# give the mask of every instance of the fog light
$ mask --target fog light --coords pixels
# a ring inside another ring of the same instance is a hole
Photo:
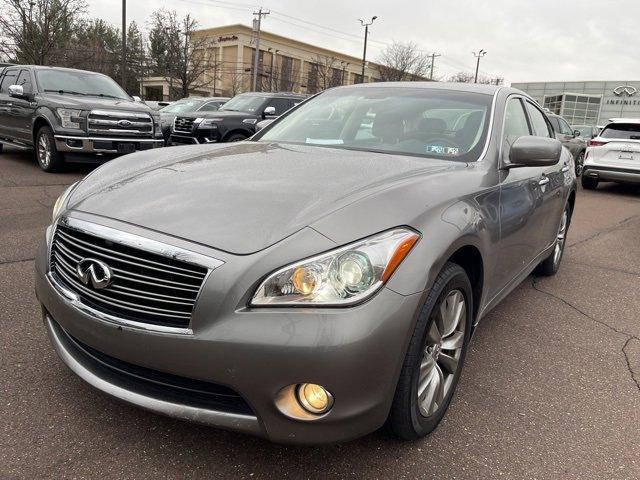
[[[327,412],[333,406],[333,397],[326,389],[319,385],[315,384],[306,383],[298,385],[297,392],[298,400],[302,407],[310,413],[319,414]]]

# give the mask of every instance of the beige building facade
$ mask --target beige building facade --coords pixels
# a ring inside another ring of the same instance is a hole
[[[362,59],[313,45],[262,30],[260,38],[260,47],[258,67],[257,91],[288,91],[311,94],[331,87],[361,83]],[[251,27],[238,24],[228,26],[204,29],[195,32],[194,36],[207,38],[207,47],[203,53],[206,59],[206,66],[203,84],[193,94],[208,96],[233,96],[241,92],[252,91],[253,64],[255,48],[255,34]],[[144,98],[160,100],[168,98],[169,86],[164,78],[146,78],[141,90]],[[374,62],[366,62],[364,82],[378,82],[381,77]]]

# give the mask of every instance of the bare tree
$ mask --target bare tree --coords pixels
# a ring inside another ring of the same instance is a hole
[[[235,72],[230,75],[230,87],[231,93],[230,91],[232,97],[244,91],[245,76],[244,72],[240,70],[236,70]]]
[[[341,85],[342,75],[342,70],[338,69],[339,60],[332,56],[316,55],[313,60],[309,74],[308,87],[308,92],[313,93],[333,87]]]
[[[209,51],[214,46],[213,41],[210,37],[197,35],[198,22],[189,14],[180,19],[175,11],[167,11],[162,9],[152,13],[151,30],[149,34],[150,42],[150,53],[156,74],[165,76],[170,85],[170,96],[175,97],[187,97],[190,91],[209,86],[214,82],[214,75],[206,75],[211,66]]]
[[[44,65],[54,65],[63,63],[68,52],[67,48],[77,28],[79,21],[86,10],[87,5],[84,0],[0,0],[0,51],[4,56],[21,63]]]
[[[471,73],[461,71],[447,78],[447,81],[451,82],[462,83],[475,83],[475,75]],[[501,77],[491,77],[480,75],[477,83],[482,84],[488,84],[501,85],[504,83],[504,79]]]
[[[431,65],[431,57],[425,53],[420,51],[417,45],[411,42],[405,43],[394,42],[383,51],[378,62],[377,68],[382,81],[410,81],[421,80],[425,78]]]

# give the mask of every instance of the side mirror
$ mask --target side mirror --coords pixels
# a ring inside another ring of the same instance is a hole
[[[275,116],[276,114],[276,110],[274,106],[269,106],[265,108],[263,114],[263,118],[265,118],[271,116]]]
[[[8,89],[9,96],[11,97],[24,98],[25,96],[23,86],[17,85],[10,85]]]
[[[138,103],[143,103],[141,97],[137,96],[133,95],[135,96],[132,96],[133,100]]]
[[[552,166],[559,162],[562,150],[562,144],[559,140],[544,137],[524,136],[517,139],[512,145],[510,151],[508,164],[504,166],[508,168],[546,166]]]
[[[573,133],[574,137],[578,137],[581,136],[581,132],[578,130],[574,130]]]

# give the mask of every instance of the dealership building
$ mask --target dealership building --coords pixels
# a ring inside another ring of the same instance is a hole
[[[582,82],[547,82],[513,83],[512,87],[522,90],[537,100],[540,104],[552,112],[562,116],[572,125],[605,125],[610,118],[640,118],[640,81],[586,81]]]

